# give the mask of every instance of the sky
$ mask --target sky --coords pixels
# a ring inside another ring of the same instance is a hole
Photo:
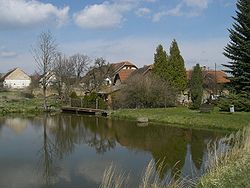
[[[58,44],[58,50],[68,56],[78,53],[87,55],[92,59],[102,57],[111,63],[123,61],[129,61],[140,67],[147,65],[152,64],[156,47],[160,44],[164,45],[164,49],[168,52],[173,39],[177,39],[181,54],[185,61],[185,65],[188,70],[198,63],[213,70],[216,62],[218,69],[224,69],[221,64],[225,64],[228,60],[223,55],[223,48],[229,41],[229,34],[227,29],[231,28],[236,7],[236,0],[104,0],[0,0],[0,74],[16,67],[20,67],[26,72],[30,74],[38,69],[32,54],[32,49],[37,45],[38,37],[42,32],[50,31]]]

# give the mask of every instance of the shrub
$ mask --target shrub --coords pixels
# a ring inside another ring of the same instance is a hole
[[[104,99],[99,96],[98,95],[96,92],[93,92],[88,95],[85,95],[83,99],[83,106],[86,107],[91,108],[95,108],[96,106],[96,98],[98,101],[98,108],[101,109],[106,109],[107,107],[107,105]]]
[[[168,107],[176,105],[177,98],[176,91],[164,80],[152,74],[147,75],[135,75],[129,78],[126,82],[126,84],[117,94],[113,96],[113,108],[149,108]]]
[[[78,98],[78,97],[75,91],[73,91],[72,93],[71,91],[70,98]]]
[[[250,110],[250,94],[246,93],[241,93],[239,94],[231,94],[227,96],[221,97],[218,102],[218,107],[220,107],[220,110],[223,111],[229,111],[229,109],[230,105],[234,105],[235,111],[244,111],[249,112]]]

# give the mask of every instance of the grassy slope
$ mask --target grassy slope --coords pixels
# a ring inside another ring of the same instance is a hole
[[[8,92],[0,92],[0,116],[2,115],[14,113],[21,113],[29,115],[33,114],[40,113],[43,111],[43,98],[26,98],[23,96],[21,92],[15,91],[10,91]],[[49,100],[50,104],[54,102],[52,99]]]
[[[215,129],[219,129],[236,130],[244,127],[245,126],[250,125],[250,113],[244,112],[237,112],[233,114],[223,112],[219,112],[218,109],[210,113],[201,113],[198,111],[191,110],[187,108],[183,107],[176,107],[178,108],[156,109],[126,109],[114,111],[111,116],[117,118],[134,120],[138,117],[148,117],[150,122],[154,122],[170,124],[175,124],[175,126],[185,127],[190,128]]]

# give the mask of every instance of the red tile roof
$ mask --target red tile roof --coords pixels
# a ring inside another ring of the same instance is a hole
[[[221,71],[209,70],[203,70],[203,75],[205,78],[210,76],[211,77],[215,78],[215,74],[216,76],[216,82],[220,84],[224,84],[230,82],[229,78],[228,80],[226,73],[225,75],[225,72]],[[192,74],[192,70],[189,70],[185,72],[187,73],[187,77],[190,81]]]
[[[124,81],[131,75],[131,73],[135,71],[135,69],[123,69],[118,73],[119,75],[119,77],[122,83]]]

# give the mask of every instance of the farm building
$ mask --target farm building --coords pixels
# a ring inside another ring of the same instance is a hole
[[[4,75],[0,80],[1,85],[5,88],[14,89],[21,89],[25,88],[29,86],[31,82],[31,78],[22,70],[19,68],[15,68]]]

